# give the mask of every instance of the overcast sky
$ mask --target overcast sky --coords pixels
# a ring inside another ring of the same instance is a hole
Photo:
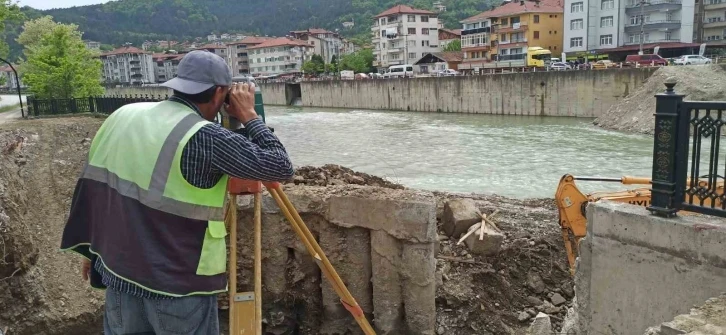
[[[22,6],[26,5],[38,9],[44,9],[61,8],[87,5],[104,3],[110,0],[19,0],[20,5]]]

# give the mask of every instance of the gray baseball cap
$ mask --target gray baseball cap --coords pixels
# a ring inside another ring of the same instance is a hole
[[[183,57],[178,66],[178,72],[177,77],[170,80],[161,85],[186,94],[197,94],[202,92],[215,86],[232,86],[232,75],[231,70],[223,58],[211,52],[204,50],[197,50],[189,53]]]

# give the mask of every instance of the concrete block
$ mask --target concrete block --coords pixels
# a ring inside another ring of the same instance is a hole
[[[436,327],[436,304],[435,306],[436,292],[435,272],[436,264],[433,243],[421,244],[415,244],[403,243],[402,254],[400,267],[403,279],[403,301],[405,308],[405,322],[411,334],[434,335],[434,331]]]
[[[470,227],[479,222],[481,222],[481,213],[472,199],[457,199],[448,201],[444,206],[444,209],[442,227],[445,233],[451,237],[458,238],[467,231]]]
[[[549,335],[553,334],[552,326],[550,316],[546,314],[539,312],[541,313],[537,314],[529,327],[527,331],[527,335]]]
[[[327,216],[330,222],[343,227],[360,227],[372,230],[381,230],[400,240],[405,240],[416,243],[425,243],[437,241],[436,224],[436,200],[430,192],[418,192],[403,190],[380,189],[378,194],[371,194],[370,188],[361,190],[349,189],[346,195],[333,195],[328,200],[329,206]]]
[[[400,270],[402,247],[399,241],[384,231],[371,231],[371,240],[372,290],[374,314],[373,323],[379,334],[386,335],[403,334],[405,331],[403,297]]]
[[[504,234],[495,230],[487,225],[484,226],[484,235],[482,240],[479,239],[479,230],[466,238],[465,241],[467,247],[472,254],[485,256],[489,256],[497,254],[500,251],[502,243],[505,238]],[[471,226],[468,231],[475,227]]]

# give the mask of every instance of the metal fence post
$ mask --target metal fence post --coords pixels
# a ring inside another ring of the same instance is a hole
[[[685,186],[685,179],[678,177],[681,168],[685,168],[685,163],[679,161],[688,158],[678,154],[679,141],[688,141],[688,138],[679,139],[680,128],[679,113],[685,112],[680,109],[684,96],[677,94],[673,91],[676,84],[675,78],[670,78],[665,82],[666,92],[656,95],[656,103],[652,179],[652,187],[651,204],[647,209],[657,216],[672,217],[678,212]],[[679,163],[683,165],[679,168]],[[688,130],[685,135],[688,136]]]

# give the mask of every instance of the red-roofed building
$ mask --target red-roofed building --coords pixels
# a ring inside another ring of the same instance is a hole
[[[467,69],[476,68],[479,64],[493,60],[499,60],[503,61],[524,59],[529,47],[540,47],[550,50],[553,55],[563,52],[563,23],[564,17],[563,0],[550,0],[532,1],[524,0],[522,1],[511,1],[493,9],[468,18],[461,21],[463,28],[461,33],[462,49],[464,53],[464,62],[460,68]]]
[[[273,38],[269,37],[263,37],[249,36],[251,37],[246,37],[241,40],[227,44],[228,64],[229,64],[234,76],[245,75],[250,73],[249,58],[249,53],[248,48],[258,45]]]
[[[153,54],[154,65],[155,69],[156,79],[158,83],[162,83],[174,78],[177,74],[178,68],[178,64],[185,54],[169,53],[162,53],[160,54]]]
[[[290,36],[307,42],[314,48],[313,53],[322,56],[322,57],[326,64],[331,63],[334,55],[338,60],[343,55],[353,52],[346,44],[346,41],[337,33],[318,28],[312,28],[304,31],[291,31]]]
[[[449,29],[441,28],[437,31],[439,31],[439,45],[443,50],[447,45],[453,41],[461,39],[461,29]]]
[[[212,43],[197,47],[195,50],[206,50],[208,51],[216,54],[228,61],[228,49],[226,45],[217,43]]]
[[[126,85],[138,85],[156,82],[155,69],[154,62],[152,54],[135,47],[127,46],[112,51],[101,54],[100,58],[103,64],[103,76],[104,80],[107,84]]]
[[[373,34],[372,43],[374,50],[374,63],[380,72],[393,65],[410,64],[427,54],[433,52],[437,52],[441,50],[439,43],[439,26],[438,14],[431,11],[418,9],[404,5],[397,5],[375,16],[373,25],[371,29]]]
[[[304,62],[310,59],[313,53],[313,47],[305,41],[296,39],[289,37],[281,37],[267,40],[262,43],[247,48],[250,61],[250,73],[254,75],[273,75],[300,72]]]

